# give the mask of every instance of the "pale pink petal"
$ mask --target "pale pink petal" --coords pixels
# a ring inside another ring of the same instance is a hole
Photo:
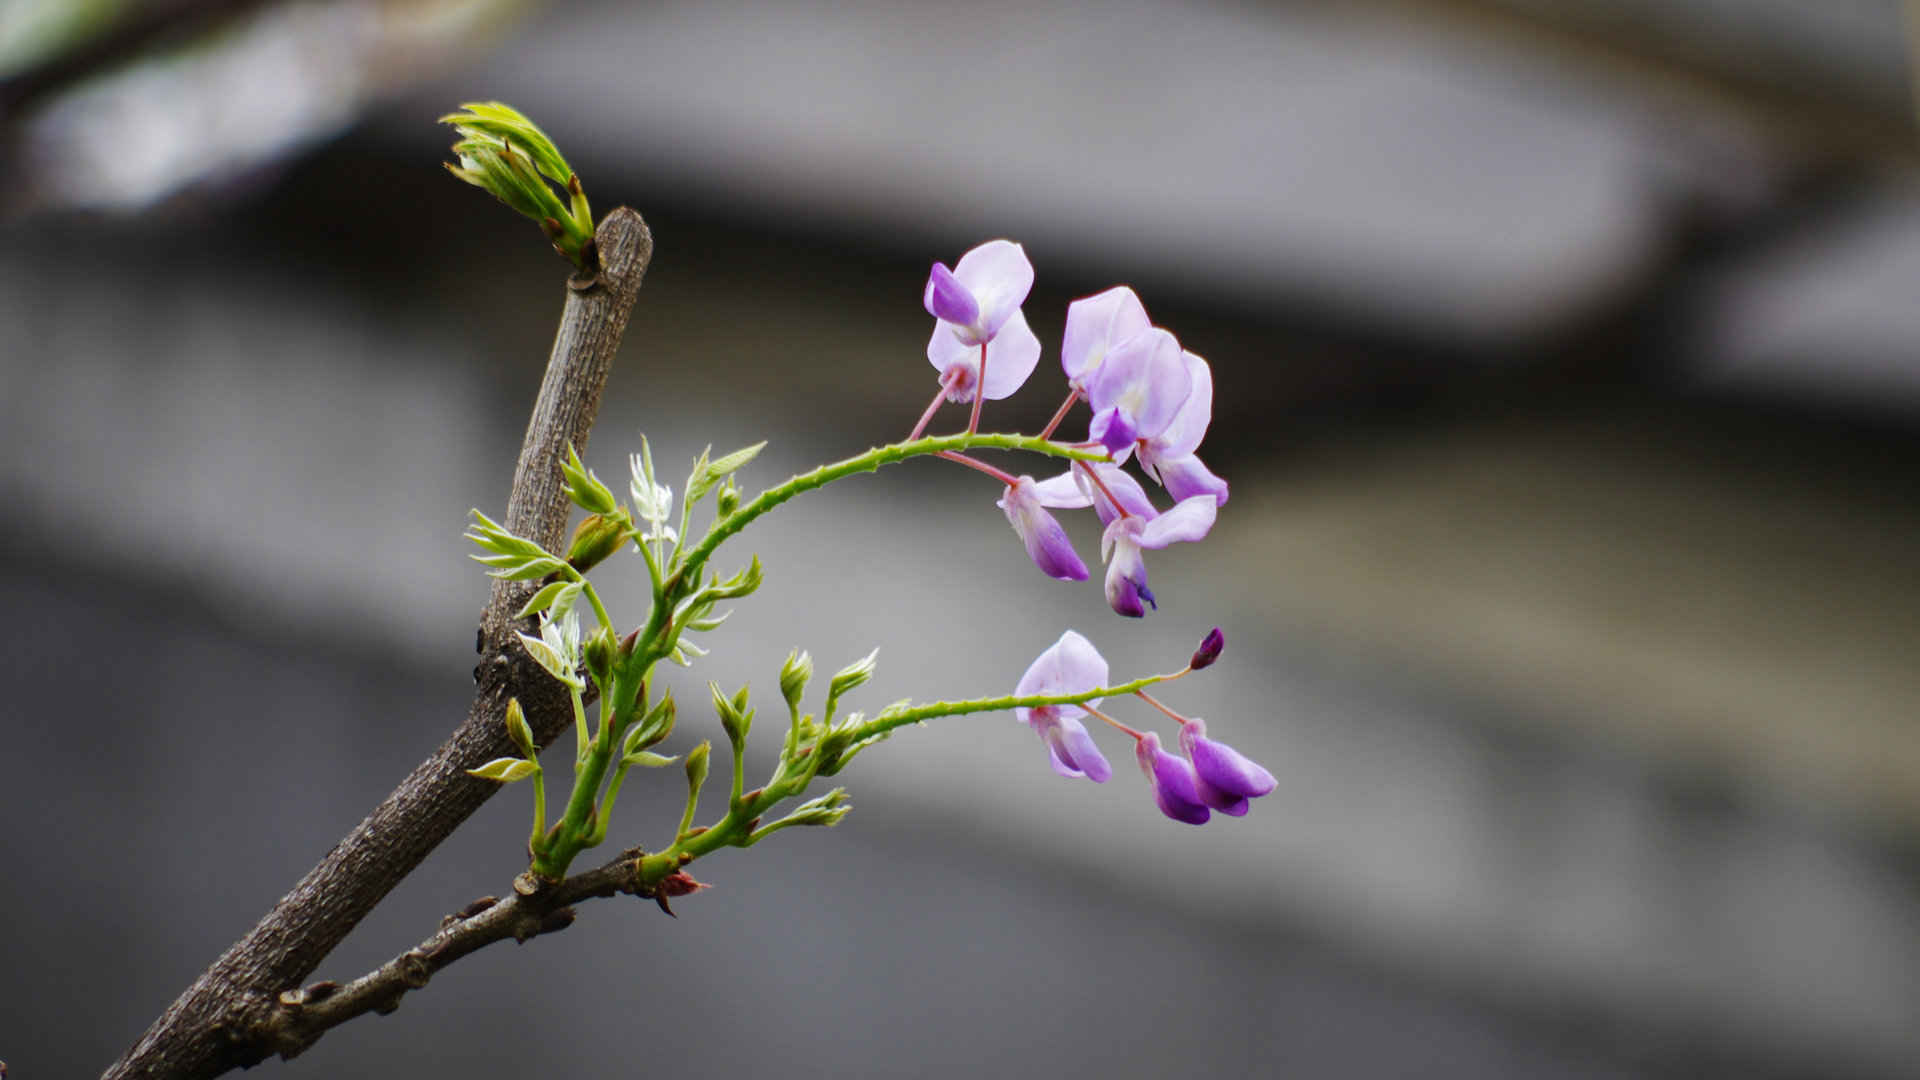
[[[1010,396],[1021,387],[1036,367],[1042,347],[1017,306],[987,346],[987,361],[985,385],[985,397],[990,400],[999,400]]]
[[[1215,498],[1210,495],[1197,495],[1182,501],[1164,513],[1146,523],[1139,533],[1138,542],[1141,547],[1155,550],[1162,549],[1175,542],[1194,542],[1204,538],[1215,523],[1217,507]]]
[[[1080,509],[1092,505],[1092,499],[1082,490],[1073,470],[1068,471],[1046,480],[1034,482],[1033,489],[1038,502],[1045,507],[1064,509]]]
[[[1125,286],[1117,286],[1098,294],[1074,301],[1068,309],[1061,353],[1062,367],[1071,385],[1082,387],[1086,378],[1099,367],[1112,346],[1148,329],[1151,325],[1143,306],[1134,291]]]
[[[1213,388],[1210,367],[1204,359],[1189,351],[1183,353],[1183,366],[1189,378],[1189,394],[1167,427],[1154,442],[1152,452],[1155,459],[1171,459],[1193,454],[1200,446],[1211,419]]]

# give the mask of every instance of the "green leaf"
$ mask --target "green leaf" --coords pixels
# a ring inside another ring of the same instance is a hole
[[[563,611],[570,608],[582,589],[581,583],[560,580],[548,584],[535,593],[516,615],[514,619],[523,619],[553,607]],[[558,602],[563,594],[569,594],[564,604]]]
[[[639,765],[644,767],[655,768],[667,766],[680,760],[679,756],[666,756],[651,751],[643,750],[627,755],[622,758],[621,764],[627,766]]]
[[[478,768],[466,770],[468,774],[479,778],[509,783],[515,782],[531,776],[539,771],[539,766],[534,762],[518,758],[503,757],[495,759]]]

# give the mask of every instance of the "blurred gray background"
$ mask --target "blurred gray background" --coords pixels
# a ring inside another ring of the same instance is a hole
[[[568,933],[468,958],[388,1017],[358,1020],[273,1072],[307,1077],[646,1073],[821,1076],[1920,1077],[1920,303],[1920,205],[1907,14],[1896,0],[1363,0],[1342,4],[523,4],[494,0],[7,0],[0,7],[0,432],[0,595],[5,601],[0,1054],[16,1077],[85,1076],[102,1068],[464,715],[483,578],[458,538],[467,508],[500,509],[566,276],[532,227],[446,175],[443,114],[465,99],[509,100],[555,135],[601,210],[627,202],[652,223],[657,249],[587,460],[613,478],[644,430],[664,464],[769,438],[747,487],[904,435],[934,387],[919,296],[928,264],[1002,234],[1024,242],[1039,272],[1026,312],[1048,351],[1025,393],[987,411],[992,428],[1037,430],[1059,400],[1057,345],[1066,302],[1121,281],[1215,370],[1219,394],[1206,457],[1235,486],[1212,537],[1151,559],[1162,610],[1137,624],[1110,615],[1098,591],[1038,577],[976,474],[926,461],[801,499],[735,546],[766,557],[769,581],[672,687],[696,704],[709,677],[773,701],[778,663],[797,644],[829,671],[881,644],[879,676],[856,704],[1001,692],[1067,626],[1089,634],[1121,674],[1175,667],[1211,625],[1227,631],[1227,659],[1166,697],[1272,768],[1281,786],[1246,818],[1190,829],[1160,818],[1118,744],[1108,786],[1060,782],[1032,736],[1002,714],[903,733],[848,774],[857,810],[844,825],[713,857],[674,922],[637,903],[592,902]],[[316,973],[344,980],[380,962],[521,870],[526,793],[494,799]],[[628,786],[613,839],[658,844],[678,812],[676,776]],[[669,751],[716,733],[693,707]],[[615,613],[645,614],[630,567]]]

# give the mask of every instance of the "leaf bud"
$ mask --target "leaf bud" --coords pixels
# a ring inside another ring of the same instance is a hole
[[[573,531],[567,554],[567,561],[576,571],[585,572],[620,550],[626,533],[626,523],[619,518],[596,513],[583,518]]]
[[[521,705],[517,698],[510,698],[505,717],[505,725],[510,739],[526,758],[531,759],[537,755],[534,738]]]
[[[779,676],[781,692],[791,708],[797,710],[804,691],[814,672],[814,665],[809,653],[795,648],[790,654],[783,666]]]
[[[717,496],[717,505],[718,513],[723,517],[730,515],[738,509],[740,502],[740,492],[730,476],[720,489]]]

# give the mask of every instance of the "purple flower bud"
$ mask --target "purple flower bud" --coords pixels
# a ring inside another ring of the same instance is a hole
[[[1190,660],[1189,668],[1197,671],[1210,666],[1219,659],[1224,647],[1224,635],[1220,628],[1214,627],[1204,638]]]
[[[1031,559],[1047,575],[1061,580],[1084,581],[1089,577],[1088,569],[1078,556],[1060,524],[1044,507],[1062,503],[1050,500],[1053,489],[1043,489],[1029,476],[1020,476],[1006,491],[998,503],[1024,544]],[[1083,501],[1073,498],[1066,503],[1084,505]]]
[[[1186,760],[1163,751],[1157,734],[1148,731],[1136,742],[1136,759],[1153,788],[1157,805],[1166,816],[1180,822],[1197,825],[1206,823],[1210,817],[1209,809],[1200,799],[1194,767]]]
[[[1264,796],[1276,788],[1277,782],[1270,772],[1227,745],[1207,738],[1204,721],[1196,717],[1182,722],[1179,740],[1195,772],[1198,796],[1205,804],[1233,816],[1241,816],[1247,812],[1249,799]]]
[[[1074,704],[1015,709],[1016,718],[1038,732],[1049,752],[1051,766],[1060,776],[1104,782],[1111,777],[1111,768],[1078,718],[1086,712]],[[1084,692],[1106,684],[1109,666],[1087,639],[1071,629],[1034,661],[1023,675],[1014,692],[1020,696],[1052,696]]]

